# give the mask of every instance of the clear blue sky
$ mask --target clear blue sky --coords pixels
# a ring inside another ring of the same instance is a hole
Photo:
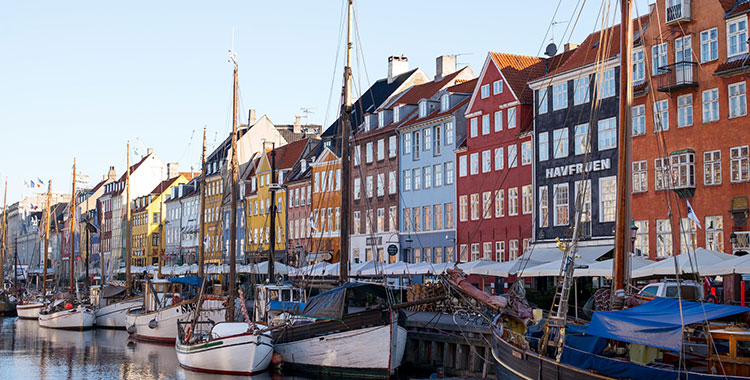
[[[292,123],[302,107],[313,109],[308,122],[327,125],[333,119],[340,89],[343,54],[336,60],[344,0],[294,1],[139,1],[123,2],[93,1],[4,1],[0,17],[0,175],[9,179],[9,204],[23,197],[25,179],[53,179],[53,191],[70,191],[72,160],[77,156],[79,172],[89,176],[93,184],[105,174],[109,165],[115,165],[119,176],[125,168],[126,141],[143,153],[138,138],[166,162],[179,162],[183,171],[199,164],[201,131],[207,125],[209,146],[226,135],[231,128],[231,64],[226,61],[234,30],[240,65],[241,116],[245,120],[249,107],[269,116],[274,123]],[[388,55],[408,55],[410,67],[420,67],[430,76],[434,75],[435,56],[460,53],[459,64],[469,64],[478,75],[488,50],[537,56],[558,1],[548,0],[502,1],[426,1],[364,0],[356,4],[361,51],[354,65],[355,78],[363,88],[386,74]],[[579,42],[594,29],[601,1],[588,1],[570,41]],[[555,43],[561,42],[578,0],[563,0],[556,20],[563,21],[554,28]],[[641,15],[647,10],[646,0],[637,4]]]

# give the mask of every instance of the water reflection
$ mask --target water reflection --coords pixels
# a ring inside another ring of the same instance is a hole
[[[20,320],[13,318],[0,318],[0,379],[16,380],[29,379],[76,379],[87,380],[116,378],[134,380],[159,379],[172,380],[195,380],[207,378],[221,380],[248,379],[244,377],[202,374],[182,369],[178,364],[174,346],[137,343],[128,340],[128,334],[124,331],[99,329],[80,332],[39,328],[38,321]],[[265,373],[258,376],[252,376],[253,380],[270,380],[272,375]]]

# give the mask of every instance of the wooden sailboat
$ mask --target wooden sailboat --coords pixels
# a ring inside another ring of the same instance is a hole
[[[342,193],[340,275],[341,286],[330,290],[308,300],[302,315],[309,318],[314,318],[314,322],[299,321],[274,331],[275,350],[283,356],[285,367],[318,375],[330,373],[388,377],[401,363],[406,345],[405,314],[394,310],[389,304],[388,289],[380,285],[350,283],[348,274],[349,248],[349,235],[348,231],[350,186],[349,148],[351,127],[350,117],[352,110],[352,72],[351,65],[353,0],[348,0],[347,55],[344,73],[343,100],[340,117],[341,139],[342,182],[344,186]],[[347,304],[354,295],[363,292],[383,301],[380,306],[359,311],[350,310]]]
[[[273,353],[272,336],[266,326],[250,321],[246,308],[243,295],[239,292],[245,322],[235,322],[234,314],[235,308],[236,289],[237,209],[238,193],[237,189],[238,169],[237,142],[237,108],[238,64],[233,51],[230,57],[234,65],[233,78],[233,126],[231,144],[231,170],[230,257],[229,290],[227,306],[227,321],[217,323],[207,320],[199,320],[203,302],[198,302],[198,309],[191,321],[178,322],[179,332],[176,344],[177,357],[181,366],[188,369],[202,372],[241,375],[250,375],[267,369]]]
[[[44,253],[40,255],[43,260],[42,264],[43,268],[42,272],[43,276],[42,294],[39,300],[30,299],[22,301],[17,307],[17,312],[20,319],[29,319],[38,320],[40,312],[45,307],[45,302],[47,278],[47,267],[49,239],[49,224],[51,220],[50,215],[51,189],[51,179],[48,182],[48,189],[46,199],[46,203],[42,218],[42,223],[44,227],[44,243],[43,245]]]
[[[2,240],[0,243],[0,315],[11,316],[16,313],[16,297],[8,292],[4,291],[4,283],[5,275],[4,270],[6,253],[7,231],[7,179],[6,177],[5,186],[3,212],[2,229],[0,233]],[[14,272],[13,279],[15,283],[17,280],[17,270],[14,266]],[[14,289],[18,290],[17,285]]]
[[[74,232],[75,234],[76,180],[76,164],[74,157],[73,169],[72,194],[71,198],[69,239],[70,247],[69,256],[70,270],[69,279],[70,285],[69,294],[64,298],[57,300],[46,308],[41,310],[38,318],[40,326],[49,328],[64,329],[83,330],[92,328],[94,323],[95,317],[94,311],[82,303],[76,296],[76,288],[74,251],[75,245]]]

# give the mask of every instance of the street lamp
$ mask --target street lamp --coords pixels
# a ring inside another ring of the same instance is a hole
[[[730,234],[730,242],[732,246],[733,251],[734,249],[735,245],[736,246],[738,239],[737,233],[733,232]]]
[[[634,220],[631,220],[631,224],[630,228],[631,232],[631,242],[632,248],[631,248],[634,255],[635,255],[636,251],[635,246],[636,237],[638,229],[638,227],[635,223]]]

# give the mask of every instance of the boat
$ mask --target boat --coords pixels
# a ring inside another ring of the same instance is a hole
[[[184,277],[169,280],[163,279],[150,280],[146,285],[143,307],[126,311],[125,318],[126,329],[133,339],[168,344],[174,344],[178,334],[177,321],[189,318],[196,310],[198,298],[183,298],[182,283],[190,283],[196,286],[202,282],[196,277]],[[203,307],[200,314],[202,319],[208,319],[219,322],[225,320],[225,298],[218,296],[202,296]]]
[[[95,312],[96,316],[96,327],[124,329],[127,327],[125,318],[127,311],[134,310],[143,307],[143,296],[138,296],[126,297],[126,288],[108,285],[102,286],[96,285],[90,287],[90,298],[91,302],[96,308]]]
[[[46,308],[42,309],[39,314],[38,320],[41,327],[68,330],[85,330],[90,329],[94,326],[95,315],[93,310],[72,298],[63,298],[55,301]]]
[[[17,314],[20,319],[26,319],[37,320],[41,311],[45,305],[41,302],[33,301],[29,301],[17,304],[16,307]]]

